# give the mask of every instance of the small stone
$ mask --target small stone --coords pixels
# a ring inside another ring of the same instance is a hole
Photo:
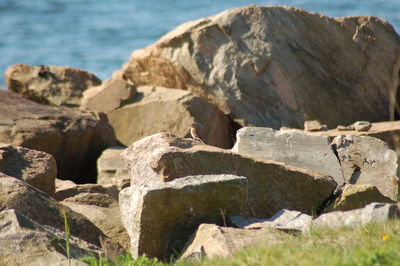
[[[366,121],[358,121],[353,124],[354,130],[359,131],[369,131],[367,130],[371,129],[372,125],[370,122]]]
[[[328,129],[326,125],[322,125],[318,120],[309,120],[304,122],[304,130],[307,131],[324,131]]]

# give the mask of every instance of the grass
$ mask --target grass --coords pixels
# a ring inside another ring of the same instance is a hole
[[[334,265],[400,265],[400,221],[390,221],[385,223],[369,225],[351,228],[331,229],[321,229],[313,230],[309,235],[289,236],[287,240],[277,245],[260,247],[253,247],[244,249],[226,258],[207,258],[202,260],[194,259],[178,261],[173,263],[165,264],[155,259],[150,259],[144,256],[134,260],[128,255],[124,257],[120,257],[116,263],[109,262],[101,264],[97,262],[88,262],[89,265],[148,266],[173,265],[181,266],[192,265],[216,266],[221,265]]]

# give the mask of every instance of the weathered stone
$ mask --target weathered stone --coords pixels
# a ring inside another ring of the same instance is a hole
[[[60,201],[64,200],[68,198],[72,199],[76,196],[78,196],[83,193],[96,194],[101,194],[111,196],[111,194],[108,187],[96,184],[79,184],[81,185],[66,186],[68,187],[58,189],[55,194],[54,197],[56,200]],[[98,206],[103,205],[108,205],[108,203],[106,203],[102,204],[101,201],[96,201],[96,200],[92,202],[94,205],[101,204]],[[75,200],[79,201],[79,197]]]
[[[229,174],[244,176],[249,179],[249,199],[247,211],[251,217],[268,218],[283,208],[300,211],[309,214],[316,210],[333,191],[337,184],[331,177],[322,174],[272,161],[265,160],[235,153],[215,147],[200,144],[194,140],[180,138],[168,133],[160,133],[148,137],[134,143],[124,151],[123,155],[126,159],[131,178],[131,185],[133,186],[157,184],[190,175]]]
[[[301,128],[305,120],[321,120],[331,128],[339,124],[347,125],[357,120],[379,121],[392,120],[398,84],[400,46],[400,38],[392,26],[384,20],[371,16],[332,18],[316,13],[310,13],[297,8],[277,6],[262,7],[253,5],[224,11],[212,17],[201,19],[183,24],[163,37],[153,45],[141,50],[134,51],[124,69],[124,79],[138,85],[151,85],[187,89],[209,100],[243,126],[267,126],[276,129],[285,126]]]
[[[56,162],[52,155],[39,151],[31,150],[26,148],[0,143],[0,171],[10,176],[20,179],[50,195],[53,196],[55,191],[55,179],[57,175],[57,167]]]
[[[201,223],[213,223],[222,225],[227,217],[231,215],[243,215],[246,203],[247,193],[247,178],[230,175],[215,175],[213,176],[190,176],[162,184],[150,186],[143,186],[136,188],[130,187],[120,191],[120,206],[123,224],[127,230],[131,240],[131,254],[135,257],[144,254],[162,259],[168,259],[174,252],[179,252],[190,237]]]
[[[358,121],[353,124],[354,130],[359,131],[368,131],[372,126],[372,124],[370,122],[366,121]]]
[[[304,122],[304,130],[307,131],[317,131],[326,130],[328,129],[326,125],[322,125],[318,120],[309,120]]]
[[[87,265],[82,261],[82,258],[91,256],[93,254],[100,255],[101,251],[99,247],[95,246],[73,236],[70,236],[69,243],[69,249],[70,261],[65,249],[66,247],[66,238],[65,231],[58,230],[52,227],[43,226],[33,221],[18,211],[13,209],[0,211],[0,265],[64,265]]]
[[[338,211],[344,211],[362,208],[369,204],[374,202],[387,203],[394,203],[396,202],[387,197],[383,196],[379,190],[375,186],[367,184],[359,185],[355,185],[347,184],[339,191],[339,195],[325,211],[325,212]]]
[[[340,135],[335,138],[332,143],[338,155],[343,172],[345,182],[351,184],[370,184],[377,187],[382,194],[394,200],[397,199],[399,180],[396,175],[397,167],[397,157],[395,152],[389,149],[388,145],[384,142],[375,138],[367,136],[349,136]]]
[[[94,244],[100,246],[99,237],[101,236],[106,237],[99,229],[83,216],[62,205],[46,194],[34,188],[22,181],[12,177],[0,177],[0,211],[8,209],[15,209],[34,221],[42,225],[47,225],[65,231],[63,211],[67,218],[71,234],[84,240]]]
[[[0,142],[7,143],[17,146],[22,146],[27,148],[45,152],[53,155],[57,163],[58,177],[62,179],[70,179],[79,183],[95,182],[96,174],[96,161],[102,150],[110,146],[115,145],[115,135],[105,116],[79,110],[75,110],[67,108],[47,106],[38,104],[23,98],[17,94],[4,90],[0,90]]]
[[[62,66],[32,66],[21,64],[17,64],[9,67],[6,71],[5,76],[8,89],[20,94],[24,97],[33,101],[43,104],[71,106],[79,106],[83,91],[92,86],[96,86],[101,84],[101,80],[91,73],[86,71],[74,68]]]
[[[100,86],[92,87],[84,91],[82,100],[81,101],[81,108],[101,112],[109,112],[116,109],[120,107],[124,104],[130,101],[135,97],[136,93],[135,87],[126,82],[122,77],[122,71],[116,71],[111,78],[107,80],[102,84]]]
[[[186,258],[191,258],[206,257],[210,258],[215,257],[226,257],[243,248],[258,246],[267,247],[281,242],[288,237],[286,234],[270,228],[262,228],[255,230],[232,228],[219,226],[212,224],[201,224],[192,238],[188,241],[187,245],[181,255],[181,259]]]
[[[118,183],[117,179],[126,179],[128,175],[128,169],[126,164],[121,155],[121,152],[126,148],[122,147],[116,147],[111,147],[103,151],[101,155],[97,161],[97,170],[98,174],[97,181],[98,184],[116,184]]]
[[[312,227],[330,227],[357,226],[364,225],[368,223],[373,223],[384,222],[393,219],[400,219],[400,204],[378,203],[372,203],[361,209],[352,210],[348,211],[337,211],[324,214],[320,216],[312,222]]]
[[[175,89],[169,89],[158,87],[144,86],[137,88],[139,94],[135,102],[113,111],[108,114],[110,124],[114,127],[117,138],[123,145],[129,146],[134,142],[144,137],[160,132],[170,132],[181,137],[189,137],[191,125],[195,121],[199,126],[197,129],[199,135],[203,141],[207,144],[223,148],[232,148],[231,124],[230,119],[225,115],[214,105],[209,103],[202,98],[194,96],[191,92]]]
[[[268,219],[245,218],[238,216],[234,216],[230,217],[230,221],[236,226],[240,228],[252,229],[257,228],[263,228],[267,227],[285,230],[291,230],[304,232],[308,232],[311,224],[312,218],[311,216],[300,212],[283,209],[278,212]]]
[[[254,127],[245,127],[237,131],[235,147],[234,145],[232,151],[253,156],[254,157],[281,162],[297,167],[312,170],[333,177],[338,184],[343,184],[343,175],[340,164],[335,154],[330,145],[330,139],[326,136],[309,134],[302,131],[290,130],[280,131],[276,131],[270,128]]]

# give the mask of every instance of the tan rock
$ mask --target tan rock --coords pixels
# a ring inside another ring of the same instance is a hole
[[[224,11],[214,16],[186,23],[163,36],[159,41],[145,49],[134,51],[123,70],[125,79],[137,85],[149,85],[187,89],[217,105],[220,109],[243,126],[267,126],[277,129],[283,126],[301,128],[305,120],[316,120],[323,121],[331,128],[341,124],[347,125],[359,120],[378,121],[393,119],[398,80],[400,49],[400,37],[389,23],[376,17],[354,17],[332,18],[316,13],[310,13],[297,8],[277,6],[262,7],[253,5]]]
[[[14,146],[0,143],[0,171],[7,175],[23,180],[32,186],[52,196],[55,194],[55,179],[57,175],[57,167],[56,162],[53,156],[44,152],[37,151],[17,146]]]
[[[84,91],[82,100],[81,101],[81,107],[85,109],[107,113],[120,107],[124,104],[128,102],[132,101],[136,94],[136,90],[135,87],[126,82],[122,77],[122,71],[118,71],[113,74],[113,77],[107,80],[102,84],[98,86],[92,87]]]
[[[338,211],[345,211],[362,208],[369,204],[374,202],[387,203],[395,203],[395,201],[383,195],[375,186],[367,184],[360,185],[356,185],[346,184],[339,193],[339,195],[325,211],[325,212]]]
[[[211,175],[207,176],[189,176],[166,183],[150,186],[142,186],[138,188],[129,187],[120,192],[120,207],[123,223],[129,234],[131,241],[131,254],[135,257],[144,254],[150,257],[155,257],[165,260],[175,253],[181,251],[187,241],[201,223],[207,223],[224,224],[225,218],[231,215],[243,215],[246,203],[247,193],[247,178],[231,175]]]
[[[161,132],[170,132],[181,137],[189,137],[191,125],[194,121],[199,125],[197,129],[201,139],[207,144],[224,148],[232,148],[231,123],[229,118],[222,113],[216,106],[199,97],[194,96],[191,92],[175,89],[170,89],[148,86],[137,88],[138,92],[143,98],[138,98],[136,102],[132,103],[109,113],[110,124],[114,127],[117,138],[121,143],[127,146],[144,137]]]
[[[17,64],[9,67],[5,73],[6,83],[8,89],[20,94],[24,97],[42,104],[73,106],[79,106],[83,91],[92,86],[96,86],[101,84],[101,80],[94,75],[86,71],[69,67],[59,66],[30,66],[22,64]]]
[[[280,210],[285,208],[299,211],[309,214],[315,211],[334,190],[337,184],[331,177],[307,170],[291,166],[278,162],[265,160],[235,153],[211,146],[201,145],[193,139],[180,138],[168,133],[160,133],[145,138],[136,142],[126,149],[123,154],[127,162],[131,178],[131,186],[159,184],[189,175],[232,174],[248,177],[249,183],[249,200],[247,210],[251,217],[268,218]]]
[[[326,125],[322,125],[318,120],[309,120],[304,122],[304,130],[307,131],[316,131],[327,130],[327,126]]]
[[[126,164],[121,155],[125,148],[126,147],[122,147],[114,146],[107,149],[103,151],[101,155],[97,161],[97,173],[98,171],[97,182],[99,184],[113,184],[118,185],[119,181],[118,180],[128,179],[128,169]]]
[[[0,90],[0,142],[14,145],[45,152],[53,155],[57,163],[58,177],[62,179],[70,179],[79,183],[95,182],[96,174],[96,161],[102,150],[107,147],[115,145],[115,135],[105,116],[96,114],[89,112],[67,108],[41,105],[23,98],[17,94],[4,90]]]

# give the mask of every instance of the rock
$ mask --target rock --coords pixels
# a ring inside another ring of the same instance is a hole
[[[97,170],[98,174],[97,181],[98,184],[116,184],[118,183],[117,179],[123,179],[128,178],[128,171],[127,166],[120,153],[126,149],[124,147],[120,147],[114,146],[116,147],[111,147],[103,151],[101,155],[97,161]]]
[[[218,257],[226,257],[244,248],[259,246],[268,247],[280,243],[287,238],[286,234],[270,228],[263,228],[255,230],[223,227],[212,224],[201,224],[193,236],[188,242],[179,259],[205,257],[209,258]]]
[[[372,126],[372,124],[370,122],[366,121],[358,121],[353,124],[354,130],[359,131],[368,131]]]
[[[249,181],[249,199],[247,209],[248,215],[259,218],[268,218],[283,208],[300,211],[309,214],[318,209],[321,204],[331,195],[337,184],[331,177],[307,170],[294,167],[277,162],[264,160],[235,153],[215,147],[200,144],[194,140],[180,138],[168,133],[160,133],[145,138],[134,143],[123,152],[131,178],[131,186],[159,184],[189,175],[204,175],[233,174],[247,177]]]
[[[107,188],[99,185],[89,184],[78,185],[62,194],[63,198],[61,202],[64,206],[71,208],[72,210],[85,216],[105,234],[109,237],[112,242],[107,244],[112,250],[116,251],[116,255],[124,255],[126,251],[130,248],[128,233],[122,225],[120,212],[118,204],[118,195],[112,196]],[[120,248],[114,244],[118,243],[124,248]]]
[[[399,179],[396,175],[397,167],[397,157],[395,152],[389,149],[388,145],[384,142],[375,138],[367,136],[349,136],[340,135],[335,138],[332,143],[338,155],[343,172],[345,182],[351,184],[369,184],[376,186],[383,195],[392,199],[396,201],[397,197],[399,184],[398,183]]]
[[[83,193],[95,194],[108,195],[109,198],[112,194],[111,192],[110,194],[110,188],[108,187],[96,184],[79,184],[81,185],[66,186],[68,187],[58,189],[55,194],[54,198],[59,201],[62,201],[68,198],[73,198],[76,196],[78,196]],[[96,200],[92,202],[94,203],[92,204],[100,206],[101,205],[110,205],[107,199],[107,203],[102,204],[101,201],[96,201]]]
[[[270,128],[252,127],[245,127],[237,131],[236,142],[232,150],[241,154],[246,154],[254,157],[281,162],[297,167],[307,169],[331,176],[339,184],[343,184],[343,175],[339,161],[331,147],[329,138],[326,136],[309,134],[302,131],[276,131]]]
[[[95,182],[96,175],[96,160],[104,149],[115,144],[115,135],[105,116],[83,111],[66,108],[41,105],[25,99],[18,95],[9,91],[0,90],[0,142],[14,145],[45,152],[53,155],[57,163],[58,178],[65,179],[70,179],[78,183]]]
[[[57,175],[57,167],[56,162],[53,156],[44,152],[32,150],[26,148],[0,143],[0,171],[7,175],[23,180],[32,186],[52,196],[55,194],[55,179]]]
[[[282,230],[308,232],[311,224],[312,218],[311,216],[300,212],[283,209],[278,212],[268,219],[245,218],[238,216],[234,216],[230,217],[230,221],[236,226],[240,228],[252,229],[261,228],[273,228]]]
[[[175,89],[169,89],[149,86],[137,87],[139,96],[135,102],[113,111],[109,113],[110,124],[114,127],[117,138],[123,145],[129,146],[134,142],[144,137],[161,132],[170,132],[181,137],[189,137],[191,125],[195,121],[199,126],[198,131],[199,135],[206,144],[224,148],[232,148],[232,132],[230,119],[226,116],[214,105],[199,97],[194,96],[191,92]]]
[[[13,209],[0,211],[0,243],[0,265],[66,265],[87,265],[81,260],[85,257],[89,257],[93,254],[100,255],[101,251],[99,247],[95,246],[75,237],[71,236],[69,241],[70,245],[70,262],[64,249],[66,246],[65,238],[66,240],[65,232],[54,228],[40,225],[28,218],[18,211]]]
[[[387,203],[394,203],[396,202],[387,197],[383,196],[379,190],[375,186],[367,184],[359,185],[354,185],[348,184],[343,187],[338,196],[332,203],[325,212],[338,211],[345,211],[362,208],[369,204],[374,202]]]
[[[361,209],[352,210],[348,211],[337,211],[324,214],[312,221],[312,227],[331,227],[331,228],[347,226],[357,226],[364,225],[368,223],[379,223],[387,221],[393,219],[400,219],[400,208],[399,204],[379,203],[372,203]]]
[[[135,257],[144,254],[148,256],[166,260],[175,252],[179,252],[190,237],[201,223],[207,223],[224,224],[225,218],[231,215],[243,215],[246,203],[247,193],[247,178],[230,175],[211,175],[209,176],[189,176],[166,183],[157,185],[126,188],[120,192],[120,206],[123,224],[127,230],[131,240],[131,254]]]
[[[398,65],[400,38],[392,26],[384,20],[369,16],[332,18],[316,13],[310,13],[297,8],[277,6],[262,7],[253,5],[224,11],[214,16],[186,23],[168,33],[153,45],[141,50],[134,51],[123,69],[125,79],[137,85],[149,85],[187,89],[215,104],[242,126],[266,126],[278,129],[282,126],[301,128],[305,120],[315,120],[324,121],[330,129],[339,124],[348,124],[359,120],[376,121],[393,120],[394,106],[398,84]]]
[[[21,64],[11,65],[7,70],[5,74],[6,84],[9,90],[13,91],[20,94],[24,97],[33,101],[43,104],[70,106],[79,106],[83,91],[92,86],[96,86],[101,84],[101,80],[91,73],[86,71],[69,67],[59,66],[32,66]]]
[[[82,100],[81,101],[81,107],[85,109],[106,113],[116,109],[133,100],[136,94],[136,90],[135,87],[126,82],[122,77],[122,71],[116,71],[111,78],[107,80],[102,84],[98,86],[92,87],[84,91]]]
[[[0,211],[11,209],[17,210],[30,219],[42,225],[50,226],[58,229],[64,231],[64,216],[62,212],[65,212],[70,229],[71,234],[90,243],[100,246],[99,237],[101,236],[105,237],[103,233],[85,217],[73,211],[69,208],[60,204],[55,200],[46,194],[32,187],[26,183],[16,178],[4,176],[0,178]]]
[[[307,131],[317,131],[326,130],[328,129],[326,125],[322,125],[318,120],[309,120],[304,122],[304,130]]]

